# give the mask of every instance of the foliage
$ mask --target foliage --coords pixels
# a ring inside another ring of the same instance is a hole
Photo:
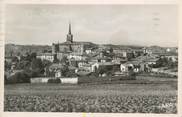
[[[34,52],[30,54],[30,60],[33,61],[31,60],[36,59],[36,55],[38,55]]]
[[[167,59],[169,58],[163,57],[164,58],[160,58],[155,62],[157,63],[151,66],[155,68],[163,67],[174,68],[178,66],[178,62],[173,62],[171,58]]]
[[[31,65],[31,67],[32,71],[37,72],[39,74],[45,73],[44,72],[44,66],[41,60],[42,59],[33,59]]]
[[[9,54],[10,56],[13,50],[13,55],[23,55],[28,52],[30,53],[30,52],[34,53],[34,52],[38,53],[42,53],[43,50],[51,50],[51,46],[45,45],[21,45],[9,44],[5,44],[5,50],[7,57]]]
[[[96,72],[96,73],[101,74],[101,75],[105,73],[105,74],[110,75],[112,75],[112,73],[118,71],[119,70],[118,67],[114,66],[115,67],[111,66],[102,66],[98,68]]]
[[[6,78],[6,84],[10,84],[19,83],[30,83],[30,76],[24,71],[20,72],[15,73],[15,75],[13,75],[8,78]]]
[[[56,112],[92,112],[113,113],[177,113],[177,109],[176,104],[177,100],[176,96],[154,96],[156,95],[150,96],[143,95],[133,96],[129,96],[125,95],[119,96],[115,95],[111,96],[93,96],[73,95],[75,96],[69,95],[6,95],[5,98],[4,110],[7,111],[11,111],[16,112],[14,111],[27,112],[49,112],[47,111]]]
[[[111,46],[109,49],[110,54],[111,53],[113,53],[113,48]]]
[[[43,60],[42,63],[43,67],[46,67],[51,65],[52,63],[48,60]]]
[[[6,60],[4,66],[5,64],[5,70],[10,70],[11,68],[11,64],[8,62]]]
[[[96,72],[93,72],[88,75],[91,77],[98,77],[100,75]]]
[[[48,83],[61,83],[61,81],[58,77],[57,79],[50,79],[49,78]]]
[[[21,61],[18,62],[17,65],[16,69],[20,69],[18,70],[25,69],[36,69],[42,67],[43,67],[42,62],[41,60],[36,58],[36,53],[30,53],[32,54],[26,53],[26,56],[21,56]]]
[[[52,71],[50,71],[48,66],[46,66],[45,69],[45,73],[46,77],[54,77],[55,75],[56,74]]]
[[[12,58],[12,62],[17,62],[15,63],[19,62],[19,60],[16,56]]]
[[[107,69],[107,67],[103,66],[104,67],[99,67],[97,70],[98,73],[102,75],[103,74],[107,72],[108,72]]]
[[[19,70],[24,69],[29,69],[31,65],[31,63],[29,61],[25,60],[18,62],[16,68],[17,69]]]
[[[62,69],[61,70],[62,76],[66,77],[68,72],[69,72],[69,69],[67,65],[63,65]]]
[[[8,81],[7,76],[8,75],[4,74],[4,84],[8,84]]]
[[[63,56],[63,57],[60,62],[61,64],[65,65],[69,65],[69,62],[66,56]]]
[[[18,70],[23,70],[23,72],[18,72],[13,75],[9,77],[5,76],[7,77],[6,83],[28,83],[30,79],[31,78],[39,76],[42,76],[44,72],[44,68],[49,65],[51,64],[51,63],[45,60],[43,62],[41,59],[37,59],[36,57],[36,53],[29,54],[26,55],[28,56],[25,56],[22,60],[18,62],[15,69]],[[5,61],[5,67],[6,69],[10,69],[10,65]]]
[[[69,70],[65,72],[65,76],[68,77],[77,77],[78,76],[73,70]]]
[[[127,59],[129,60],[135,57],[133,52],[129,53],[127,53]]]
[[[108,71],[110,73],[112,71],[113,67],[111,66],[102,66],[98,68],[96,72],[99,74],[101,74],[101,75],[105,73],[106,74],[108,74]]]

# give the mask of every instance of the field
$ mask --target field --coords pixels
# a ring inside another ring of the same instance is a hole
[[[135,81],[121,82],[114,84],[82,84],[74,85],[52,84],[21,84],[7,85],[5,86],[4,107],[4,111],[21,112],[49,112],[47,111],[56,112],[93,112],[112,113],[110,112],[117,113],[177,113],[177,81],[172,79],[161,79],[151,78],[151,80],[146,80],[142,78],[136,83],[133,82]],[[139,81],[143,81],[140,85]]]

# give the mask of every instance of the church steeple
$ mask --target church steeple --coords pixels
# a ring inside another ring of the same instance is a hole
[[[69,21],[69,28],[67,36],[67,42],[71,42],[72,44],[73,40],[73,35],[71,33],[71,23]]]
[[[68,34],[71,34],[71,25],[69,21],[69,30]]]

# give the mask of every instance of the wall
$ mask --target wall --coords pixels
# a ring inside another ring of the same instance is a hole
[[[69,78],[65,78],[67,77],[64,78],[60,78],[61,82],[61,84],[77,84],[78,82],[78,78],[77,77]],[[38,77],[36,78],[31,78],[30,82],[31,80],[31,83],[48,83],[49,78],[50,79],[54,79],[50,77]]]
[[[31,78],[30,81],[32,83],[47,83],[49,81],[47,80],[51,78],[49,77],[39,77],[37,78]]]
[[[76,77],[74,78],[60,78],[62,84],[77,84],[78,82],[78,78]]]

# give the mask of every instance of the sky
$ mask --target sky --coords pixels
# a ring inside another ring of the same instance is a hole
[[[156,45],[166,47],[173,47],[178,45],[177,32],[177,18],[178,10],[175,5],[64,5],[48,4],[50,5],[32,4],[17,5],[7,5],[5,13],[5,30],[6,32],[5,43],[24,44],[50,45],[53,43],[62,42],[66,42],[66,36],[68,32],[68,23],[71,22],[72,32],[74,41],[88,41],[99,44],[107,44],[128,45],[132,45],[149,46]]]

